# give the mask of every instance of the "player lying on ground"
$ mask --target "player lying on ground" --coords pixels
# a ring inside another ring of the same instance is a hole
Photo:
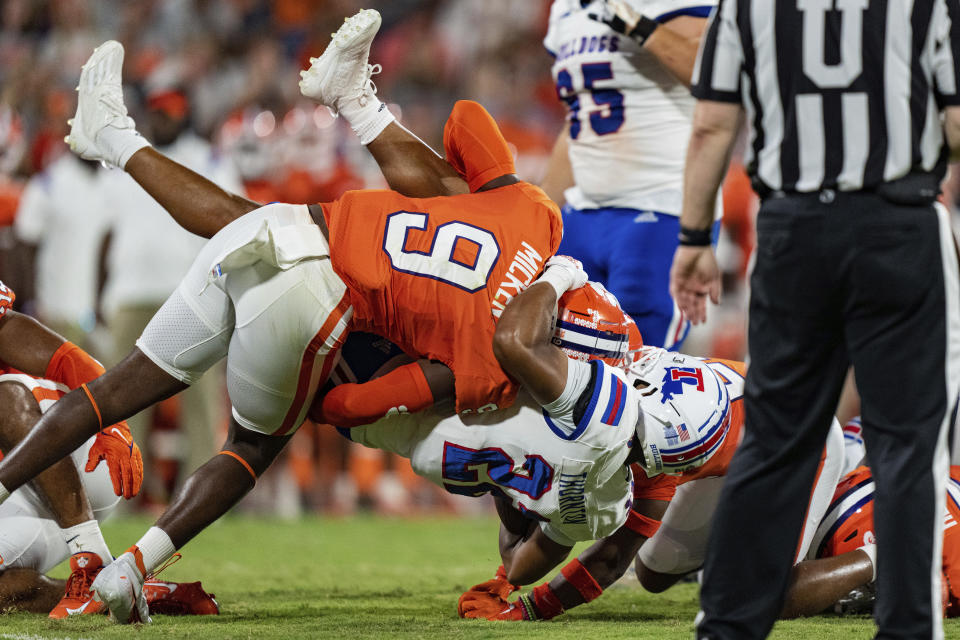
[[[515,178],[509,150],[492,120],[477,104],[460,102],[445,129],[445,147],[453,164],[462,170],[472,193],[417,201],[392,192],[354,192],[325,206],[272,205],[250,213],[223,228],[202,251],[181,285],[147,327],[133,353],[90,386],[89,395],[68,394],[0,465],[0,483],[8,490],[19,487],[104,421],[108,422],[129,415],[184,388],[217,360],[225,356],[234,417],[224,452],[196,471],[166,513],[138,544],[99,575],[94,585],[118,621],[147,618],[139,587],[149,572],[246,494],[304,418],[315,389],[327,377],[354,310],[353,325],[382,333],[410,352],[442,361],[455,373],[458,410],[480,411],[510,405],[517,387],[498,366],[489,348],[496,314],[514,292],[530,283],[560,240],[558,211],[540,190]],[[78,111],[71,134],[71,145],[91,158],[113,158],[122,166],[142,146],[122,105],[120,82],[122,47],[110,42],[96,51],[82,73]],[[101,135],[120,131],[125,137],[118,147]],[[366,41],[362,61],[365,69],[371,29],[358,29]],[[185,191],[184,183],[172,182],[159,190]],[[331,46],[333,59],[349,47]],[[207,181],[194,179],[201,190]]]
[[[0,507],[0,610],[24,610],[61,618],[78,614],[100,613],[102,604],[91,602],[90,586],[104,565],[113,559],[99,529],[99,523],[112,512],[121,495],[129,498],[137,494],[142,480],[141,455],[123,421],[89,438],[82,446],[12,494]],[[10,310],[15,294],[0,282],[0,427],[0,450],[7,451],[19,442],[50,407],[70,389],[91,381],[104,371],[98,362],[36,321]],[[217,613],[216,602],[200,588],[200,583],[178,584],[150,580],[144,589],[152,613]],[[48,578],[43,574],[70,557],[71,574],[66,581]]]
[[[851,468],[838,485],[828,509],[817,529],[805,561],[795,566],[784,610],[784,617],[813,615],[835,605],[842,612],[864,613],[872,610],[875,597],[876,561],[876,543],[873,528],[874,485],[870,471],[866,464],[866,452],[861,434],[859,417],[844,425],[845,447],[845,467]],[[960,617],[960,526],[960,466],[952,466],[947,486],[947,513],[944,524],[942,563],[943,610],[946,617]]]

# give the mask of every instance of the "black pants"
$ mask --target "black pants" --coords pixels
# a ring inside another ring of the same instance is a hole
[[[875,532],[878,542],[877,621],[881,638],[930,638],[942,632],[939,590],[940,555],[949,455],[946,447],[960,380],[960,323],[957,262],[951,236],[933,206],[911,207],[892,205],[873,195],[825,193],[765,200],[758,217],[757,261],[751,281],[749,341],[750,361],[745,390],[745,437],[732,461],[716,513],[705,563],[701,603],[705,618],[698,627],[698,638],[763,638],[769,632],[783,605],[792,562],[819,459],[848,365],[853,364],[862,402],[862,420],[868,459],[876,481]]]

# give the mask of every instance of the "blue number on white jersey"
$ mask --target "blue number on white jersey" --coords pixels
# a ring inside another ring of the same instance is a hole
[[[541,498],[551,487],[554,475],[554,469],[539,455],[527,455],[522,468],[528,475],[521,475],[514,472],[515,461],[504,451],[496,447],[474,449],[449,442],[444,443],[442,471],[445,489],[452,493],[471,496],[478,496],[488,492],[503,496],[500,486],[509,488],[524,494],[535,500]],[[485,467],[487,476],[493,484],[480,480],[477,467]]]
[[[605,135],[617,132],[624,124],[624,96],[620,91],[610,88],[597,88],[595,83],[614,79],[612,67],[610,62],[581,63],[580,68],[584,88],[590,92],[592,100],[598,108],[589,112],[589,122],[592,130],[598,135]],[[569,135],[573,139],[578,139],[581,127],[579,112],[581,106],[573,78],[568,69],[561,69],[557,74],[557,93],[559,98],[568,105],[570,129]]]

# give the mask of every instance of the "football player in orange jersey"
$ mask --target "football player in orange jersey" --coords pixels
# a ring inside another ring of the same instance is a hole
[[[862,613],[872,610],[876,594],[874,582],[876,578],[876,541],[873,522],[875,485],[870,470],[866,464],[866,448],[862,438],[859,417],[854,417],[844,427],[846,468],[850,470],[838,484],[830,505],[818,527],[805,561],[794,567],[782,617],[792,617],[814,615],[832,606],[840,613]],[[946,512],[942,545],[942,602],[944,617],[960,617],[960,500],[960,466],[952,466],[947,484]]]
[[[137,494],[143,476],[140,454],[125,423],[120,422],[90,438],[72,454],[51,466],[0,506],[0,610],[16,609],[47,614],[52,618],[99,613],[102,605],[91,601],[90,585],[102,568],[113,560],[97,524],[111,513],[121,496],[129,498]],[[9,452],[32,428],[42,414],[70,389],[91,381],[104,371],[93,358],[31,318],[12,311],[15,294],[0,281],[0,426],[0,451]],[[151,605],[155,612],[216,612],[216,602],[195,583],[170,587],[170,583],[150,583]],[[72,573],[66,581],[49,579],[43,574],[69,557]]]
[[[376,328],[416,354],[435,357],[455,372],[457,404],[465,412],[509,406],[517,388],[496,363],[489,348],[496,314],[515,293],[531,283],[560,241],[559,211],[539,189],[515,178],[511,154],[491,118],[475,103],[460,102],[445,129],[445,147],[453,165],[443,169],[440,184],[461,170],[471,192],[444,198],[412,199],[393,192],[357,192],[324,206],[269,205],[229,223],[206,246],[180,286],[148,326],[131,355],[91,385],[89,395],[68,394],[40,422],[18,451],[0,464],[0,498],[50,464],[54,456],[102,422],[118,419],[179,391],[228,352],[228,383],[235,417],[223,452],[196,471],[156,526],[96,578],[93,586],[119,622],[147,619],[141,588],[144,576],[246,494],[304,418],[314,391],[327,376],[355,310],[359,326]],[[146,189],[163,204],[180,202],[192,231],[251,207],[250,203],[225,193],[147,150],[126,114],[120,86],[123,47],[112,41],[97,49],[81,75],[79,105],[69,139],[74,152],[131,169],[138,161],[160,163],[169,182]],[[344,58],[359,41],[365,67],[371,31],[348,21],[343,39],[337,35],[325,55]],[[412,146],[421,154],[431,155],[417,138],[390,122],[379,137],[402,154]],[[209,204],[226,201],[229,210],[209,217]],[[418,363],[402,372],[426,383]],[[421,402],[430,388],[420,383],[415,400]],[[361,74],[355,84],[366,86],[370,78]]]

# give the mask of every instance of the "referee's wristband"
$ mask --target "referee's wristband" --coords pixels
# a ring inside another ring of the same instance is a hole
[[[678,236],[678,244],[681,246],[704,247],[712,245],[712,231],[710,228],[706,229],[692,229],[681,226]]]

